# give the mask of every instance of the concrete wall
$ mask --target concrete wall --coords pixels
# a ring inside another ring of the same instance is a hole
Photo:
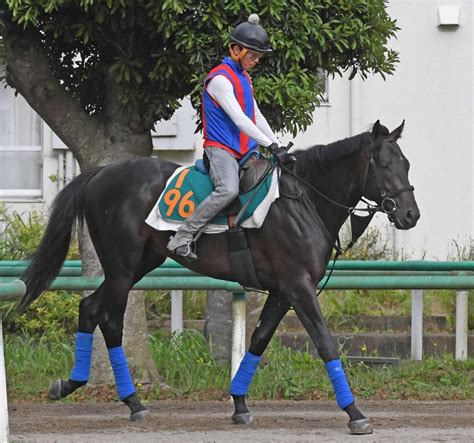
[[[473,151],[473,18],[473,1],[391,0],[389,4],[389,12],[401,29],[390,45],[400,53],[400,62],[394,75],[384,80],[379,76],[373,76],[365,81],[349,82],[346,77],[329,79],[329,103],[315,111],[313,125],[294,139],[295,147],[301,148],[316,144],[332,142],[365,130],[378,119],[392,130],[406,119],[403,137],[399,144],[411,163],[410,176],[422,215],[417,227],[409,231],[394,231],[384,216],[376,215],[375,222],[389,237],[397,249],[414,258],[445,259],[453,248],[453,239],[465,247],[474,236],[473,183],[474,160]],[[184,164],[191,163],[202,154],[200,134],[194,135],[193,111],[188,101],[184,101],[183,108],[178,112],[174,121],[157,128],[158,133],[164,134],[177,128],[176,137],[154,137],[155,155]],[[57,173],[58,141],[45,126],[44,131],[44,161],[43,176],[44,198],[36,201],[8,201],[9,207],[20,210],[39,209],[49,202],[56,191],[56,185],[47,177]],[[460,7],[460,26],[437,27],[437,7],[447,5]],[[284,134],[283,138],[287,143],[292,138]]]

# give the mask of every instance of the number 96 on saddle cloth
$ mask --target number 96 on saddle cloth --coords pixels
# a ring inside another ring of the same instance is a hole
[[[158,230],[176,231],[183,221],[193,213],[195,209],[214,189],[210,176],[202,173],[195,166],[179,167],[168,180],[165,189],[145,221],[149,225]],[[241,225],[245,228],[260,228],[266,216],[271,205],[279,196],[277,169],[276,167],[272,174],[268,175],[264,183],[245,192],[240,194],[238,198],[243,206],[251,199],[243,215]],[[204,232],[209,234],[223,232],[228,229],[227,216],[223,211],[215,217],[205,228]]]

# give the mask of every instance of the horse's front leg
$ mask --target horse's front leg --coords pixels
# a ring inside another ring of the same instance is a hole
[[[287,285],[287,293],[288,299],[296,313],[312,340],[319,354],[325,363],[328,374],[332,383],[338,405],[342,409],[349,415],[350,420],[348,424],[351,433],[356,434],[368,434],[373,432],[368,420],[359,410],[356,406],[354,397],[350,389],[344,370],[340,361],[337,348],[334,340],[330,334],[322,314],[318,300],[315,294],[315,285],[311,278],[301,278],[295,279]]]
[[[245,400],[250,384],[255,373],[261,356],[269,343],[277,327],[281,320],[290,308],[290,304],[282,297],[278,294],[271,292],[265,303],[256,327],[252,335],[249,349],[241,362],[237,372],[231,383],[230,392],[234,402],[235,410],[231,420],[236,424],[248,424],[252,421],[252,417],[246,405]]]

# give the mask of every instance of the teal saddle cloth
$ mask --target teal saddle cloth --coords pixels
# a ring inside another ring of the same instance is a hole
[[[165,220],[176,222],[182,222],[193,213],[196,207],[214,190],[214,186],[209,175],[204,174],[198,170],[195,166],[178,168],[168,182],[166,187],[159,200],[158,207],[161,217]],[[250,217],[267,195],[272,182],[272,174],[269,174],[261,185],[239,195],[239,199],[243,208],[250,199],[251,200],[240,219],[244,221]],[[212,224],[223,225],[227,225],[227,218],[226,213],[220,212],[211,222]]]

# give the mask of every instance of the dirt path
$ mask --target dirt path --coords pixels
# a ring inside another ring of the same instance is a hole
[[[162,401],[150,403],[150,414],[144,422],[132,423],[128,420],[127,408],[119,403],[95,404],[74,403],[34,404],[30,403],[10,405],[10,427],[11,441],[46,442],[138,442],[142,443],[159,441],[174,442],[279,442],[352,441],[358,440],[371,441],[474,441],[474,401],[441,402],[375,401],[359,402],[360,407],[372,421],[375,431],[372,436],[356,437],[348,435],[346,414],[337,409],[333,402],[310,401],[297,401],[248,402],[254,417],[254,423],[247,427],[231,425],[230,418],[233,410],[231,402]]]

